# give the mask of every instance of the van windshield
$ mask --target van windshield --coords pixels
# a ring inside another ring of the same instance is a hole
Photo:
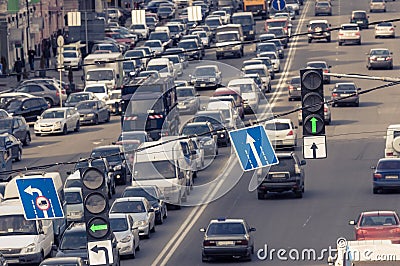
[[[135,180],[139,180],[158,179],[165,178],[167,179],[176,178],[175,169],[174,165],[169,161],[167,160],[163,160],[165,161],[155,161],[139,162],[135,163],[134,168],[134,176]]]
[[[0,216],[0,236],[5,235],[36,235],[38,234],[36,224],[36,222],[31,220],[25,220],[24,216],[22,215],[4,215]]]
[[[80,193],[78,192],[65,192],[65,200],[67,204],[81,204],[82,202],[82,198]]]

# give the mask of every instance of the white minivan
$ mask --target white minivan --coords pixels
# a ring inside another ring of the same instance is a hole
[[[172,77],[176,78],[175,70],[172,62],[167,58],[154,58],[149,61],[146,70],[149,71],[155,71],[159,72],[160,76],[163,77]]]
[[[388,126],[386,135],[385,156],[385,158],[396,158],[400,157],[400,124],[394,124]]]

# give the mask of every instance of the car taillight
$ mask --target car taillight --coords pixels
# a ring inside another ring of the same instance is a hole
[[[66,90],[64,89],[62,89],[61,92],[62,94],[66,94]]]
[[[235,240],[235,245],[248,245],[248,241],[246,240],[237,240],[236,242]]]
[[[386,155],[386,157],[389,157],[390,155],[390,157],[394,155],[394,153],[392,152],[387,152]]]
[[[288,88],[290,90],[294,90],[294,87],[291,85],[289,85]]]
[[[373,177],[377,179],[381,179],[383,177],[382,174],[376,173],[374,173]]]
[[[356,32],[355,35],[360,36],[360,32]]]
[[[391,230],[390,229],[390,233],[400,233],[400,228],[396,228]]]
[[[367,230],[363,230],[361,229],[357,231],[357,235],[365,236],[368,232]]]
[[[339,36],[343,36],[344,34],[343,33],[339,33]]]
[[[328,73],[330,71],[328,69],[324,69],[323,71],[324,73]]]
[[[325,113],[328,112],[328,108],[324,107],[324,111]]]
[[[337,97],[340,96],[336,93],[332,93],[332,97]]]
[[[393,59],[390,57],[386,57],[385,60],[387,61],[391,61]]]
[[[216,241],[204,240],[203,242],[203,246],[216,246]]]
[[[390,31],[394,31],[394,28],[393,27],[388,30]]]
[[[287,135],[288,136],[292,136],[294,134],[293,131],[294,130],[290,130]]]

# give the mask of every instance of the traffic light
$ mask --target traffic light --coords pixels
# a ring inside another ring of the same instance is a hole
[[[84,209],[84,216],[88,242],[93,242],[111,239],[112,232],[111,232],[108,215],[109,213],[109,203],[107,189],[107,180],[106,180],[103,172],[97,168],[92,166],[90,161],[88,167],[79,168],[81,178]]]
[[[323,80],[323,74],[322,69],[316,69],[309,68],[300,70],[301,88],[302,112],[303,132],[303,136],[325,135],[324,105]]]

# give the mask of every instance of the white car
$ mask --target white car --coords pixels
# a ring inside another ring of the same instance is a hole
[[[300,13],[300,8],[299,4],[297,0],[286,0],[286,8],[289,9],[290,9],[294,11],[296,15],[299,15]]]
[[[117,241],[117,246],[120,255],[127,255],[131,257],[131,258],[135,258],[136,254],[136,251],[140,249],[140,244],[139,231],[138,227],[134,223],[134,221],[131,215],[119,213],[110,213],[109,218],[110,226],[114,234]]]
[[[338,34],[338,43],[340,47],[343,43],[355,43],[359,45],[361,45],[361,33],[358,24],[342,24],[340,27]]]
[[[274,119],[264,124],[265,126],[266,132],[273,145],[277,147],[288,147],[294,149],[297,145],[297,127],[293,125],[292,121],[289,119]]]
[[[219,11],[215,11],[210,15],[215,15],[220,16],[221,20],[222,20],[223,24],[229,24],[231,19],[230,14],[229,14],[224,10],[217,10]]]
[[[231,102],[221,100],[215,97],[211,97],[210,96],[208,105],[206,109],[207,110],[220,110],[223,114],[226,121],[225,120],[225,125],[228,130],[233,130],[237,128],[236,124],[238,117],[238,116],[235,110],[232,106]]]
[[[183,64],[181,59],[179,55],[165,55],[167,56],[162,56],[162,58],[167,58],[173,63],[173,67],[175,71],[176,75],[173,76],[181,76],[183,73]]]
[[[161,41],[162,40],[147,40],[142,46],[149,47],[153,54],[160,54],[164,52],[164,47]]]
[[[386,0],[371,0],[370,3],[370,11],[371,13],[375,11],[381,11],[386,12]]]
[[[150,238],[150,233],[155,231],[155,212],[154,210],[146,198],[142,197],[126,197],[124,198],[117,198],[112,205],[110,209],[110,215],[116,213],[123,213],[131,215],[134,221],[134,225],[138,226],[139,230],[139,235],[146,238]]]
[[[63,64],[58,66],[59,67],[64,67],[64,70],[68,70],[70,66],[73,69],[80,69],[82,64],[82,59],[79,52],[75,51],[64,51],[63,54],[62,53],[64,59]]]
[[[204,150],[201,145],[199,140],[197,138],[193,138],[193,143],[194,149],[196,153],[194,157],[196,159],[194,159],[196,163],[197,171],[203,170],[204,168],[205,163],[204,162]]]
[[[238,88],[242,97],[244,101],[245,114],[246,113],[256,113],[258,109],[258,105],[260,100],[259,97],[259,89],[257,85],[252,78],[242,78],[238,79],[234,79],[229,82],[227,86],[229,88],[234,88],[232,89]],[[253,67],[251,66],[246,66],[249,67]]]
[[[262,87],[260,87],[261,91],[266,93],[267,92],[271,92],[272,89],[271,84],[271,76],[268,69],[266,65],[262,64],[256,64],[252,65],[248,65],[243,68],[243,70],[244,74],[249,75],[254,74],[254,75],[258,74],[262,82]]]
[[[84,215],[83,198],[82,193],[82,189],[79,187],[72,187],[68,188],[64,188],[64,196],[66,204],[66,212],[67,220],[68,222],[72,221],[77,222],[83,221]]]
[[[109,95],[109,99],[106,102],[107,105],[112,113],[116,114],[120,114],[122,110],[121,103],[121,90],[119,89],[115,89],[117,90],[112,90]]]
[[[395,37],[395,28],[396,26],[391,22],[381,22],[375,26],[375,38],[384,37],[396,38]]]
[[[85,92],[90,92],[94,93],[96,97],[100,100],[105,101],[105,102],[109,100],[109,96],[108,89],[105,83],[97,83],[95,84],[90,84],[85,86],[84,91]]]
[[[150,33],[150,31],[146,24],[135,24],[130,26],[129,31],[130,33],[135,34],[139,36],[139,38],[143,40],[148,38]]]
[[[280,64],[280,60],[276,52],[264,52],[260,53],[259,57],[268,57],[270,58],[273,65],[274,72],[280,72],[281,70]]]
[[[34,124],[34,131],[36,136],[40,136],[43,134],[61,133],[65,135],[70,131],[78,132],[80,129],[80,121],[79,123],[80,116],[78,112],[74,108],[68,107],[64,107],[60,108],[51,108],[46,110],[42,114]]]

